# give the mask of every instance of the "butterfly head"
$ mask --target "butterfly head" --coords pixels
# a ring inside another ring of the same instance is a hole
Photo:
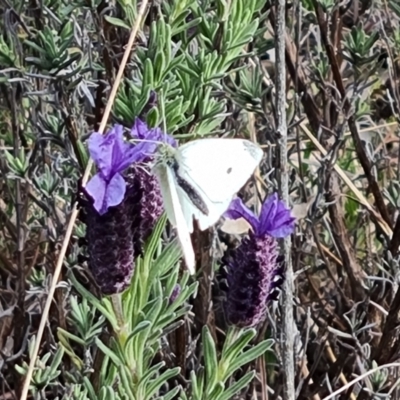
[[[164,164],[162,165],[167,165],[171,167],[176,161],[176,149],[170,144],[166,142],[160,142],[157,147],[157,150],[155,154],[155,165]]]

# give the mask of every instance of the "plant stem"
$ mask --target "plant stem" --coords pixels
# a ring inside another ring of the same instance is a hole
[[[282,198],[287,205],[289,202],[289,179],[287,153],[287,136],[286,113],[286,76],[285,53],[285,37],[286,27],[285,22],[286,4],[286,0],[278,0],[276,4],[275,42],[276,62],[276,112],[277,132],[280,150],[280,186]],[[283,287],[283,337],[281,342],[283,359],[284,372],[285,376],[284,381],[284,400],[295,400],[294,342],[295,336],[293,313],[293,269],[291,259],[291,240],[290,236],[283,240],[283,247],[285,259],[285,277]]]

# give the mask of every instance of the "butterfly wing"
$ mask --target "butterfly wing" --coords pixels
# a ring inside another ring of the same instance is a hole
[[[261,160],[263,153],[260,147],[248,140],[236,139],[223,139],[213,138],[192,141],[180,147],[176,155],[179,166],[178,172],[181,178],[188,182],[198,192],[208,209],[208,215],[193,207],[193,215],[199,222],[200,229],[204,230],[216,222],[227,209],[233,197],[247,181]]]
[[[186,265],[191,274],[195,274],[195,257],[190,235],[190,226],[192,232],[193,228],[192,218],[190,218],[190,225],[188,225],[188,214],[190,210],[189,206],[183,202],[182,196],[178,195],[178,188],[171,169],[167,164],[159,163],[154,167],[154,171],[159,181],[165,209],[169,220],[174,227],[176,227],[179,241],[181,245],[182,250]]]

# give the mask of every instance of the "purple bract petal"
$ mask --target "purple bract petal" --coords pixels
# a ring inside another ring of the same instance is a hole
[[[240,218],[244,218],[253,228],[254,232],[258,232],[259,222],[257,217],[251,210],[246,207],[240,198],[235,198],[231,203],[228,210],[225,212],[224,217],[235,220]]]
[[[85,188],[86,192],[94,201],[93,206],[97,211],[100,215],[104,215],[108,210],[109,207],[117,205],[121,203],[124,197],[126,189],[126,184],[124,178],[119,174],[115,174],[108,183],[105,180],[101,174],[95,174],[92,178],[87,184]]]
[[[99,174],[94,175],[87,184],[85,188],[86,193],[94,200],[93,207],[99,212],[102,208],[104,201],[107,185],[107,184],[103,177]]]
[[[88,141],[88,147],[91,158],[93,159],[98,169],[106,180],[111,175],[112,163],[112,149],[114,141],[114,135],[111,131],[108,135],[103,135],[97,132],[93,132]]]
[[[257,233],[259,235],[267,234],[276,238],[282,238],[291,234],[294,230],[295,218],[291,217],[290,211],[283,202],[279,200],[277,193],[273,193],[268,199],[264,201],[261,212],[259,229]]]
[[[144,158],[143,148],[130,143],[124,140],[123,131],[123,126],[117,125],[103,136],[99,132],[94,132],[90,137],[88,141],[89,152],[95,163],[99,171],[107,182],[117,173],[122,172],[132,163],[139,161]]]
[[[159,142],[167,143],[174,147],[177,147],[177,143],[175,139],[171,136],[165,133],[159,128],[149,128],[146,123],[138,118],[136,118],[134,125],[131,130],[131,136],[136,139],[147,140],[151,142],[147,142],[148,146],[147,150],[150,155],[156,151],[157,146]]]
[[[156,152],[158,144],[165,141],[174,146],[178,145],[171,135],[164,134],[160,128],[149,128],[146,123],[137,118],[131,131],[132,137],[140,141],[137,143],[131,143],[125,140],[122,126],[116,125],[104,135],[94,131],[88,141],[89,152],[97,167],[98,173],[91,179],[87,185],[87,192],[94,202],[94,207],[102,216],[112,206],[116,206],[122,202],[124,198],[126,190],[126,184],[122,174],[129,166],[136,162],[144,161],[150,157]]]
[[[118,173],[113,176],[113,177],[108,184],[106,192],[103,207],[105,213],[109,207],[118,205],[123,201],[126,190],[126,183],[123,177]]]

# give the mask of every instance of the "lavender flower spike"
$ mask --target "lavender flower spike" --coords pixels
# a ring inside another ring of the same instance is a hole
[[[265,316],[267,301],[274,296],[274,291],[280,283],[275,279],[282,274],[282,268],[278,259],[278,243],[276,239],[284,237],[293,232],[295,219],[291,217],[290,212],[278,198],[277,193],[265,200],[259,217],[249,210],[239,198],[233,200],[229,209],[225,214],[226,218],[236,219],[243,217],[249,222],[253,230],[248,237],[244,238],[240,246],[227,255],[224,260],[228,270],[228,280],[229,290],[227,294],[226,310],[228,318],[231,323],[240,327],[254,326],[260,322]]]
[[[157,180],[147,169],[147,165],[137,165],[137,163],[149,160],[157,149],[158,143],[163,141],[176,146],[176,141],[171,137],[165,134],[158,128],[151,128],[137,118],[131,132],[131,137],[138,139],[137,143],[131,143],[125,140],[122,126],[115,125],[107,134],[103,136],[96,132],[91,135],[88,142],[89,151],[97,167],[97,173],[89,182],[83,192],[87,198],[83,205],[85,210],[87,227],[86,236],[88,244],[89,266],[95,280],[103,293],[108,295],[121,292],[129,286],[134,269],[134,259],[142,253],[144,243],[153,230],[155,224],[163,211],[161,195]]]

